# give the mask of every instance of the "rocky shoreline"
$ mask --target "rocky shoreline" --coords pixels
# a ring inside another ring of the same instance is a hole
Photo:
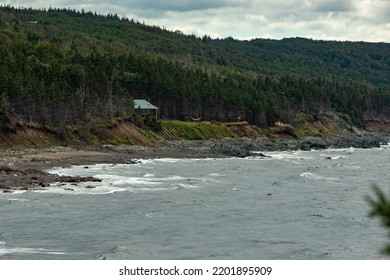
[[[311,137],[304,140],[260,138],[255,139],[251,138],[224,139],[201,141],[167,141],[156,147],[126,146],[114,146],[108,145],[76,148],[60,147],[24,149],[0,150],[0,192],[9,193],[18,190],[43,190],[55,183],[66,185],[76,185],[81,182],[95,182],[100,180],[92,177],[75,177],[54,175],[44,171],[53,167],[64,167],[74,165],[88,165],[100,163],[137,163],[136,159],[143,158],[196,158],[219,157],[233,157],[264,156],[264,154],[252,153],[256,151],[260,152],[275,151],[302,150],[337,148],[373,148],[390,142],[390,135],[386,133],[368,133],[359,136],[350,135],[335,137]]]
[[[259,138],[249,138],[245,137],[233,139],[228,138],[215,140],[168,141],[158,148],[143,148],[132,146],[105,146],[95,148],[99,151],[114,151],[114,152],[144,155],[152,154],[152,157],[244,157],[258,155],[254,151],[266,152],[271,151],[313,150],[334,148],[337,149],[353,147],[354,148],[371,148],[380,147],[380,145],[389,143],[390,139],[390,133],[368,133],[359,136],[355,135],[348,135],[333,137],[308,137],[304,140],[289,139]]]
[[[358,136],[351,136],[351,135],[335,137],[308,137],[304,140],[280,139],[262,138],[264,139],[251,139],[243,138],[230,144],[221,143],[214,145],[214,149],[219,152],[226,155],[241,157],[251,156],[253,151],[279,151],[302,150],[307,151],[334,148],[332,149],[351,148],[349,147],[358,148],[364,148],[362,149],[380,147],[380,145],[389,143],[390,139],[390,135],[383,133],[370,133]]]
[[[46,188],[50,187],[50,184],[55,183],[59,183],[65,186],[68,182],[69,183],[76,185],[81,182],[101,182],[101,180],[96,178],[90,177],[83,177],[61,176],[50,174],[44,171],[36,169],[14,169],[7,166],[0,166],[0,189],[4,193],[10,193],[14,190],[43,190]]]

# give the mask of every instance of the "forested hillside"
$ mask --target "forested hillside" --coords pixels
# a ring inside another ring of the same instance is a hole
[[[0,125],[3,130],[12,125],[12,121],[16,119],[47,125],[85,124],[94,121],[107,121],[117,117],[132,116],[132,101],[135,97],[148,99],[159,107],[161,118],[186,119],[193,117],[205,120],[232,121],[243,119],[260,126],[271,126],[277,121],[291,123],[295,121],[297,113],[303,112],[316,118],[331,110],[349,114],[358,125],[367,120],[387,120],[390,115],[390,44],[315,41],[301,38],[278,40],[259,39],[248,41],[239,41],[232,38],[218,39],[183,35],[180,31],[172,32],[160,27],[144,25],[132,19],[121,18],[116,15],[100,15],[91,12],[51,9],[43,11],[0,7]]]

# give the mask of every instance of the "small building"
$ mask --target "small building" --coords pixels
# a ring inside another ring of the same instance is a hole
[[[156,117],[157,118],[158,107],[155,106],[149,102],[143,99],[134,99],[134,107],[140,114],[145,115],[152,115]]]

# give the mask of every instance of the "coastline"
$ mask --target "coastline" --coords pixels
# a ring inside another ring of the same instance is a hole
[[[61,176],[50,174],[44,171],[54,167],[67,167],[73,165],[90,165],[102,163],[120,163],[137,164],[136,159],[145,158],[200,158],[243,157],[252,156],[254,151],[266,152],[273,151],[306,150],[336,148],[374,148],[390,142],[390,134],[384,133],[369,133],[362,135],[348,135],[336,137],[309,137],[304,140],[261,138],[245,138],[191,141],[166,141],[155,147],[131,146],[114,146],[110,145],[75,147],[59,147],[26,149],[20,148],[0,150],[0,192],[10,193],[16,190],[41,190],[49,187],[53,183],[69,183],[76,184],[80,182],[96,181],[97,179],[90,177],[79,177]],[[260,157],[264,154],[255,154]]]

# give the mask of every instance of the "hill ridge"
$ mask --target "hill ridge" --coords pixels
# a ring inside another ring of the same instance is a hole
[[[146,98],[161,109],[159,117],[184,120],[193,115],[201,116],[202,120],[231,121],[242,119],[259,126],[271,126],[278,121],[293,123],[300,112],[306,114],[312,118],[318,118],[326,111],[335,111],[350,115],[356,124],[361,125],[368,120],[387,120],[390,115],[390,44],[353,42],[321,41],[299,38],[291,38],[279,40],[259,39],[240,41],[232,38],[212,39],[206,35],[201,38],[147,25],[111,14],[105,16],[90,12],[51,8],[43,11],[3,6],[0,10],[0,59],[4,62],[0,67],[0,130],[8,129],[17,119],[47,125],[60,125],[83,124],[94,122],[109,122],[118,117],[136,118],[132,103],[133,98]]]

